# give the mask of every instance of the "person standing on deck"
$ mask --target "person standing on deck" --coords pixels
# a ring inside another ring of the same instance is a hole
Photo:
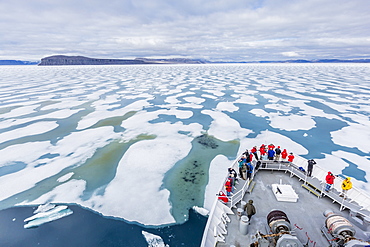
[[[292,152],[291,152],[288,157],[288,162],[293,162],[294,158],[294,156]]]
[[[269,149],[268,152],[268,160],[273,160],[275,155],[275,151],[273,149]]]
[[[260,152],[261,156],[260,154],[261,158],[259,159],[263,160],[267,160],[268,156],[267,158],[267,153],[266,149],[261,150],[261,154]]]
[[[244,163],[242,169],[242,179],[245,180],[247,179],[247,173],[246,175],[247,169],[247,163]]]
[[[284,149],[281,154],[282,161],[285,161],[288,155],[287,151],[288,150]]]
[[[280,160],[281,150],[279,145],[275,150],[275,161],[279,161]]]
[[[231,167],[229,168],[228,169],[229,174],[233,174],[236,179],[237,179],[237,172]]]
[[[253,171],[253,167],[251,163],[249,162],[246,164],[247,168],[247,179],[249,179],[250,181]]]
[[[244,210],[246,211],[249,221],[250,221],[252,216],[256,213],[256,210],[253,204],[253,200],[249,200],[247,204],[244,206]]]
[[[257,146],[255,146],[251,149],[251,153],[256,157],[254,158],[258,161],[259,160],[257,152]]]
[[[253,153],[249,153],[249,157],[251,159],[249,159],[251,163],[252,161],[254,156]]]
[[[226,181],[224,187],[225,185],[225,189],[228,197],[231,196],[232,192],[232,187],[233,187],[231,179],[228,178]]]
[[[245,180],[245,177],[243,175],[243,169],[245,165],[246,160],[244,156],[243,155],[239,161],[238,160],[239,168],[239,176],[243,179]]]
[[[313,167],[316,163],[313,159],[309,159],[311,160],[308,160],[308,167],[307,165],[308,174],[307,174],[310,178],[312,174]]]
[[[260,158],[262,161],[262,156],[266,153],[265,146],[266,145],[262,144],[259,149],[260,153]]]
[[[347,177],[342,183],[341,189],[342,187],[342,194],[341,192],[340,197],[344,197],[344,199],[347,199],[347,195],[348,189],[349,191],[352,187],[352,182],[351,182],[349,177]]]
[[[328,191],[332,188],[331,187],[334,183],[335,176],[329,171],[325,179],[326,181],[326,186],[325,191],[328,192],[330,192]]]
[[[248,149],[246,149],[244,153],[241,154],[247,158],[245,159],[249,159],[250,157],[250,155]]]

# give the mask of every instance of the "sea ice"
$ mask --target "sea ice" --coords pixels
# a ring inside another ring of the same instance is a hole
[[[71,172],[69,173],[68,173],[65,175],[57,179],[58,182],[62,183],[68,181],[74,174],[75,173]]]
[[[224,113],[219,111],[203,110],[202,113],[208,115],[210,115],[213,119],[213,120],[210,127],[209,126],[208,134],[213,136],[223,141],[229,141],[243,138],[244,137],[253,131],[245,129],[240,126],[239,122],[234,119],[230,118],[229,116]]]
[[[197,97],[185,97],[184,100],[190,103],[199,104],[203,103],[205,100],[205,99]]]
[[[210,178],[206,187],[204,203],[203,207],[208,210],[210,211],[212,208],[213,204],[215,200],[215,196],[222,190],[224,184],[223,182],[227,173],[227,169],[232,166],[232,161],[228,160],[225,156],[221,155],[217,155],[212,161],[210,165],[209,172],[209,178]]]
[[[0,143],[3,142],[27,136],[40,134],[45,133],[54,129],[58,127],[59,126],[56,122],[52,121],[41,121],[43,122],[39,122],[31,124],[25,127],[19,128],[5,132],[0,134]]]
[[[48,211],[39,213],[24,220],[26,223],[23,227],[27,229],[30,228],[37,227],[43,224],[60,219],[72,214],[73,214],[73,211],[66,206],[56,206],[55,208],[51,209]]]
[[[13,126],[24,124],[29,122],[33,122],[37,120],[50,119],[64,119],[69,117],[79,111],[77,110],[63,109],[62,110],[58,110],[44,115],[41,114],[35,117],[16,119],[7,119],[1,122],[0,123],[0,128],[7,128]]]
[[[283,130],[291,131],[298,130],[307,130],[311,129],[316,126],[314,125],[316,124],[314,120],[308,115],[292,115],[294,114],[286,115],[282,115],[278,113],[268,113],[265,111],[261,109],[254,109],[250,111],[250,112],[259,117],[263,117],[269,120],[270,120],[270,125],[271,127]]]
[[[65,137],[53,145],[48,142],[36,142],[14,145],[0,151],[3,152],[11,151],[9,155],[0,156],[0,164],[6,164],[10,162],[12,156],[14,161],[19,161],[28,164],[25,168],[17,172],[5,175],[1,177],[1,186],[4,190],[0,190],[0,200],[4,199],[13,195],[29,189],[35,186],[39,182],[47,178],[57,174],[67,167],[71,167],[82,164],[95,153],[97,148],[105,146],[113,139],[119,139],[120,135],[113,132],[113,127],[108,126],[71,133]],[[36,159],[46,153],[52,153],[59,154],[58,158],[51,159],[46,165],[38,166],[40,161]],[[46,201],[38,203],[40,204],[45,203]],[[24,155],[19,155],[20,152]]]
[[[10,198],[20,204],[31,204],[55,201],[79,204],[104,214],[147,225],[158,225],[175,223],[170,211],[176,202],[171,205],[169,191],[162,186],[165,175],[178,161],[188,156],[193,139],[205,133],[224,141],[241,141],[238,155],[256,145],[273,143],[301,156],[309,152],[299,141],[315,141],[328,131],[325,127],[333,123],[342,123],[349,126],[332,130],[326,150],[355,150],[352,154],[348,151],[324,153],[325,158],[318,160],[321,166],[336,173],[361,171],[363,178],[369,181],[369,168],[368,126],[370,108],[369,104],[368,65],[328,65],[240,64],[234,65],[170,66],[87,66],[42,68],[29,66],[7,70],[1,67],[4,89],[0,94],[2,98],[0,109],[0,166],[5,172],[0,178],[0,201]],[[121,158],[113,178],[107,179],[107,183],[87,196],[88,182],[78,176],[72,169],[82,166],[100,150],[114,142],[126,143],[138,139]],[[210,179],[206,189],[204,208],[210,209],[215,195],[221,187],[227,169],[233,162],[220,154],[212,160],[209,170]],[[108,118],[122,119],[121,128],[109,124]],[[368,183],[354,179],[354,183],[370,191]],[[317,117],[324,120],[327,125],[315,125]],[[246,109],[249,123],[245,121],[244,109]],[[150,140],[137,138],[141,136],[150,136]],[[104,127],[97,127],[100,121],[104,122]],[[208,115],[212,120],[208,127]],[[293,132],[302,130],[298,135]]]
[[[331,135],[334,143],[343,146],[358,148],[360,150],[365,153],[370,153],[370,145],[369,147],[370,139],[370,125],[368,121],[360,124],[354,123],[349,123],[349,126],[343,128],[337,131],[331,132]]]
[[[136,101],[131,104],[117,110],[109,111],[110,106],[108,105],[99,105],[95,104],[95,111],[82,118],[82,120],[78,123],[77,130],[84,129],[88,128],[96,123],[100,120],[112,117],[123,116],[127,113],[131,111],[137,111],[141,110],[146,106],[151,105],[146,101],[148,100],[140,100]]]
[[[217,104],[216,109],[220,111],[224,111],[233,112],[238,111],[236,110],[240,109],[231,102],[221,102]]]
[[[148,244],[148,247],[169,247],[169,245],[164,243],[163,239],[159,236],[149,233],[145,231],[142,231],[142,233],[146,240]]]
[[[68,203],[73,202],[85,206],[85,204],[81,197],[86,188],[86,181],[82,180],[72,179],[68,181],[57,186],[48,192],[43,194],[36,199],[32,201],[26,200],[17,205],[27,205],[44,204],[53,201],[53,203]]]

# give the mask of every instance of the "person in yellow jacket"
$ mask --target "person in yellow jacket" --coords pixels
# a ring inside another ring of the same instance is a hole
[[[349,177],[347,177],[342,183],[341,188],[342,186],[342,193],[340,195],[342,198],[343,196],[345,200],[347,197],[347,191],[351,189],[352,187],[352,182],[351,182]]]

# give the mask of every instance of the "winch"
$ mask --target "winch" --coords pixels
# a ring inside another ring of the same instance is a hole
[[[326,218],[324,226],[321,229],[322,232],[327,239],[330,247],[360,247],[369,246],[370,243],[355,238],[356,231],[354,227],[347,218],[341,215],[337,214],[330,210],[325,210],[324,215]]]
[[[292,234],[290,221],[287,216],[283,211],[277,210],[272,210],[267,216],[267,223],[271,234],[264,235],[260,233],[257,234],[257,241],[253,246],[264,247],[268,247],[272,246],[281,247],[303,247],[303,244],[299,241],[297,237]]]

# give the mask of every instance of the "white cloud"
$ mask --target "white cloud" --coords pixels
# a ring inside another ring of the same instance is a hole
[[[289,52],[284,52],[280,53],[284,56],[289,57],[296,57],[301,56],[296,52],[291,51]]]
[[[370,2],[366,0],[347,1],[343,0],[322,2],[317,0],[299,1],[268,0],[264,1],[257,0],[239,1],[234,0],[200,1],[195,0],[189,1],[150,0],[136,1],[112,1],[108,3],[98,0],[61,1],[47,2],[39,0],[31,1],[0,1],[0,44],[2,48],[0,59],[39,59],[45,56],[55,54],[78,55],[106,58],[118,58],[150,56],[190,56],[196,58],[205,57],[214,60],[246,60],[282,59],[289,57],[311,59],[325,57],[351,58],[370,54],[370,48],[367,42],[370,38],[368,11]]]

